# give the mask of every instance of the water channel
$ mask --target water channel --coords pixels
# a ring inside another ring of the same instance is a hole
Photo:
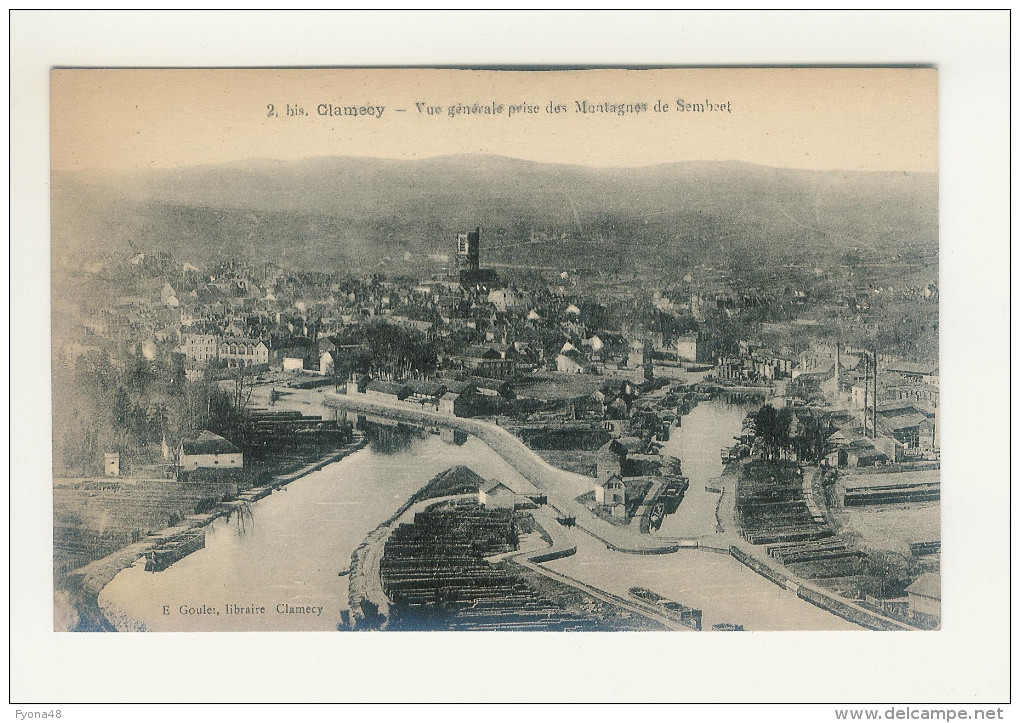
[[[206,546],[159,573],[145,572],[143,560],[118,574],[100,594],[100,605],[107,618],[120,630],[142,629],[158,631],[335,630],[347,601],[347,578],[337,574],[348,567],[353,552],[377,525],[392,515],[411,495],[435,475],[453,465],[466,464],[484,477],[527,486],[521,477],[481,441],[471,437],[463,446],[450,445],[431,435],[426,438],[412,437],[402,449],[381,451],[371,446],[298,480],[253,505],[251,520],[221,519],[206,528]],[[266,609],[264,614],[227,615],[226,604]],[[319,614],[278,613],[277,606],[323,608]],[[220,614],[181,612],[181,608],[200,610],[204,604]]]
[[[412,438],[394,450],[369,447],[303,478],[253,505],[251,517],[219,520],[207,528],[206,547],[159,573],[145,573],[143,560],[120,573],[100,594],[100,607],[119,630],[186,631],[280,630],[285,631],[335,630],[347,600],[347,578],[337,574],[347,568],[352,553],[370,531],[394,513],[425,482],[452,465],[464,464],[488,479],[498,479],[522,490],[530,485],[485,444],[471,436],[463,446],[451,445],[432,435]],[[548,564],[552,569],[624,597],[630,585],[644,585],[686,604],[703,608],[705,626],[730,621],[757,630],[856,629],[851,624],[824,612],[763,579],[728,556],[701,551],[684,551],[669,555],[639,556],[613,552],[576,528],[570,533],[578,542],[578,554]],[[659,534],[673,536],[707,535],[714,531],[716,494],[704,493],[704,483],[720,473],[719,451],[738,431],[746,409],[716,401],[700,404],[674,433],[667,448],[678,450],[692,485],[678,515],[668,518]],[[252,611],[229,615],[228,604]]]

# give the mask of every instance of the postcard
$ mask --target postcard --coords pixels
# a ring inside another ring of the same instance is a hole
[[[54,631],[785,631],[938,629],[941,615],[937,70],[930,68],[732,68],[722,69],[539,71],[428,70],[52,70],[51,195]]]

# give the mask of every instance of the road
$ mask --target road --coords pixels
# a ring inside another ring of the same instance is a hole
[[[563,515],[575,517],[577,526],[603,542],[611,549],[638,554],[661,554],[674,552],[682,547],[697,546],[697,541],[667,538],[651,538],[641,534],[637,527],[617,526],[599,518],[574,498],[592,489],[594,479],[554,467],[531,450],[519,439],[510,432],[494,424],[474,419],[461,418],[408,406],[400,402],[390,402],[361,395],[345,395],[327,394],[324,401],[326,405],[355,412],[374,414],[409,423],[460,429],[482,440],[539,490],[547,495],[549,504]]]
[[[731,543],[764,564],[783,571],[784,576],[860,612],[866,612],[855,603],[831,594],[814,585],[798,579],[781,565],[767,556],[764,551],[747,544],[738,536],[733,515],[734,491],[728,483],[719,511],[724,531],[690,539],[642,536],[638,526],[615,526],[601,519],[574,498],[590,489],[594,479],[556,468],[546,462],[509,431],[485,421],[456,417],[362,395],[342,395],[326,394],[324,400],[326,406],[382,416],[415,425],[438,426],[464,431],[482,440],[538,489],[547,495],[549,506],[563,516],[574,516],[577,527],[599,541],[612,551],[640,555],[658,555],[676,552],[683,548],[699,548],[702,544],[726,550]],[[535,564],[532,560],[526,560],[529,567]]]

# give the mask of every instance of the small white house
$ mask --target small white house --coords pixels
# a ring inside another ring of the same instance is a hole
[[[300,357],[284,357],[283,362],[283,371],[300,371],[304,369],[304,359]]]
[[[193,471],[199,469],[230,469],[243,467],[243,455],[239,448],[223,437],[207,430],[203,430],[196,438],[182,440],[179,456],[179,466],[182,471]]]
[[[106,477],[115,477],[120,476],[120,456],[119,452],[106,452],[104,455],[104,472]]]
[[[913,617],[926,621],[938,623],[941,616],[941,579],[938,573],[926,573],[905,589],[908,599],[909,609]]]
[[[677,340],[677,355],[680,360],[687,361],[697,361],[697,342],[698,338],[696,332],[679,336]]]
[[[556,366],[557,372],[564,373],[576,374],[584,372],[583,357],[575,348],[556,356]]]
[[[447,392],[439,398],[438,407],[438,412],[455,416],[462,416],[464,404],[460,394],[452,392]]]
[[[612,508],[613,516],[625,516],[626,498],[626,491],[624,483],[618,474],[612,474],[597,481],[593,487],[597,504]]]
[[[489,509],[513,509],[516,501],[516,494],[508,487],[497,480],[494,480],[488,484],[479,486],[479,505]]]
[[[335,369],[335,362],[332,352],[327,351],[320,354],[319,365],[319,369],[322,374],[332,374]]]

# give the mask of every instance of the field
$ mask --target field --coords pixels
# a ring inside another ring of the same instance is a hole
[[[586,476],[593,477],[593,482],[596,474],[596,461],[597,453],[592,451],[578,450],[540,450],[533,450],[544,460],[555,467]]]
[[[518,397],[527,397],[540,399],[548,401],[560,401],[589,396],[606,384],[609,378],[584,374],[573,374],[549,372],[540,375],[536,375],[527,378],[515,386]]]
[[[874,505],[846,508],[844,512],[846,521],[845,531],[853,530],[861,535],[864,546],[872,549],[893,551],[909,555],[910,543],[936,541],[941,539],[941,505],[937,502],[906,504]]]

